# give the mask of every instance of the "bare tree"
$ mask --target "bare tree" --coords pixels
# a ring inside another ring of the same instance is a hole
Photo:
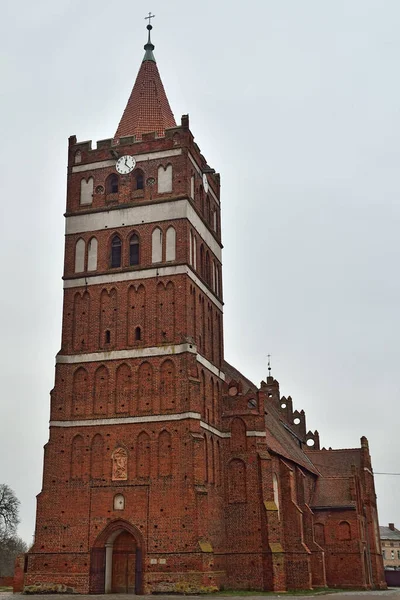
[[[14,564],[17,555],[25,553],[27,550],[27,545],[22,539],[14,535],[9,537],[4,536],[0,540],[0,576],[3,577],[12,576],[14,572]]]
[[[18,513],[20,503],[13,491],[7,484],[0,484],[0,537],[8,537],[15,533],[17,526],[19,522]]]

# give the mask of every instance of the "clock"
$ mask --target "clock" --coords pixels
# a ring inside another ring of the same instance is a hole
[[[116,169],[118,173],[123,174],[123,175],[128,174],[135,168],[136,164],[136,160],[133,156],[127,155],[126,155],[119,157],[116,163]]]
[[[209,186],[207,177],[205,173],[204,173],[202,178],[203,182],[203,186],[205,193],[208,193]]]

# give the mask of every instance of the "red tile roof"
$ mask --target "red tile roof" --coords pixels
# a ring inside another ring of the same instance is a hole
[[[345,477],[321,477],[317,480],[315,489],[310,502],[312,507],[316,508],[339,507],[355,507],[355,501],[351,494],[351,478]]]
[[[116,141],[122,137],[135,135],[139,141],[144,133],[156,132],[158,136],[164,136],[165,130],[177,126],[167,98],[159,73],[155,60],[144,60],[140,68],[128,102],[114,137]]]
[[[304,450],[309,458],[322,475],[328,477],[350,477],[352,474],[352,464],[358,468],[360,467],[361,455],[361,449],[353,449],[327,450]]]

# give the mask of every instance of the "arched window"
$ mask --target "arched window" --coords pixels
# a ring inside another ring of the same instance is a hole
[[[135,339],[136,341],[140,341],[141,339],[141,329],[140,327],[136,327],[135,332]]]
[[[204,279],[205,275],[205,256],[203,243],[200,247],[200,274]]]
[[[278,519],[280,519],[280,513],[279,494],[278,479],[276,474],[274,472],[273,475],[273,487],[274,501],[278,511]]]
[[[205,266],[205,278],[206,282],[210,285],[210,271],[211,273],[210,266],[210,258],[208,250],[206,253]]]
[[[134,189],[137,190],[143,190],[144,188],[144,176],[143,172],[139,169],[135,171],[134,176]]]
[[[139,238],[137,234],[133,234],[130,239],[129,259],[129,263],[131,266],[138,265],[139,265],[140,260],[139,247],[140,249]]]
[[[191,175],[190,188],[190,195],[193,200],[195,199],[195,178],[194,174]]]
[[[125,506],[125,499],[123,495],[124,494],[117,494],[114,496],[114,500],[113,505],[114,510],[124,510]]]
[[[94,181],[92,177],[90,177],[87,181],[84,179],[81,180],[80,204],[83,205],[91,204],[92,202],[93,197]]]
[[[76,151],[74,159],[75,164],[81,163],[82,159],[82,155],[80,150]]]
[[[122,245],[120,237],[116,235],[112,238],[111,247],[111,268],[117,268],[121,266],[121,247]]]
[[[119,189],[119,181],[118,176],[114,173],[107,178],[106,183],[106,194],[113,194],[118,193]]]
[[[208,223],[211,224],[211,209],[209,196],[207,194],[206,201],[206,218]]]
[[[344,541],[352,540],[351,539],[351,529],[350,524],[346,521],[342,521],[339,523],[338,530],[338,534],[339,540]]]
[[[200,184],[199,190],[200,204],[200,209],[202,214],[204,215],[204,195],[203,188]]]
[[[162,232],[160,228],[157,228],[153,231],[152,236],[152,262],[154,263],[163,261],[162,260]]]
[[[164,168],[161,164],[158,169],[158,193],[167,193],[172,191],[172,165],[168,165]]]
[[[84,270],[85,256],[85,241],[81,238],[76,242],[75,253],[75,273],[83,272]]]
[[[93,271],[97,269],[97,256],[98,244],[97,240],[94,236],[93,238],[91,238],[88,244],[88,263],[87,270],[89,271]]]
[[[174,261],[176,257],[176,233],[174,228],[170,226],[167,230],[166,235],[166,261]]]

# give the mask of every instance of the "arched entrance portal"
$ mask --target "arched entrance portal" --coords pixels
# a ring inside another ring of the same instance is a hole
[[[142,593],[142,541],[139,532],[127,522],[117,521],[109,525],[97,539],[91,553],[90,593]]]

